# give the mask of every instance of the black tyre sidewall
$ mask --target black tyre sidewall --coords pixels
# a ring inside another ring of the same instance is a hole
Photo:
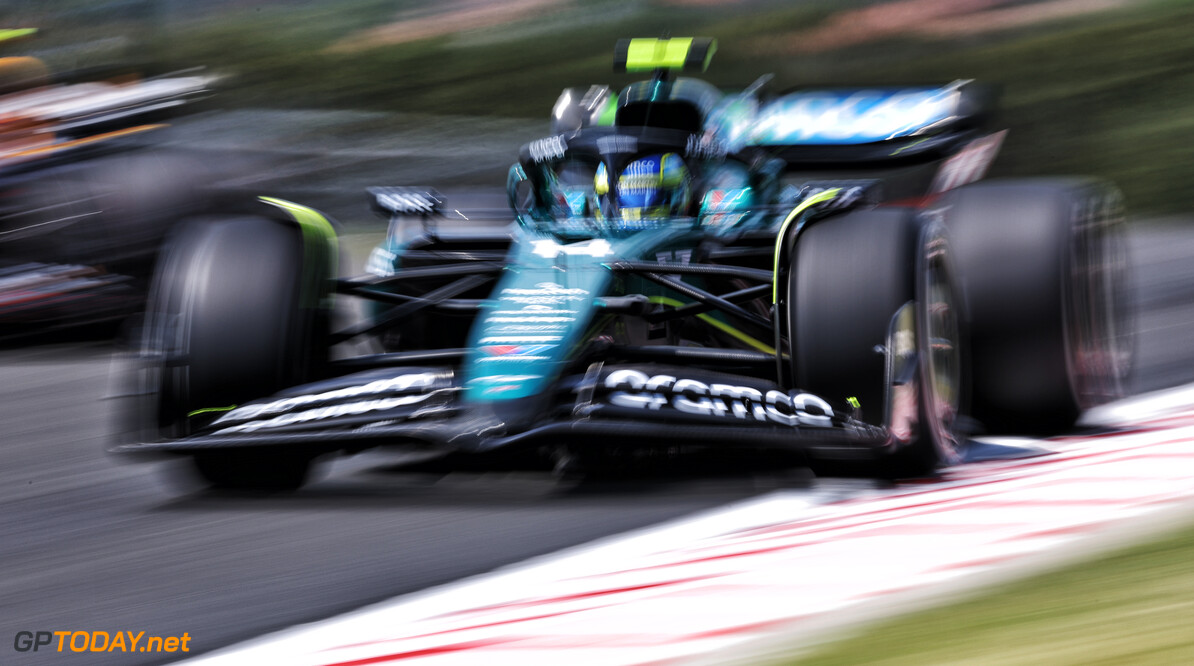
[[[971,320],[974,382],[974,416],[990,431],[1004,433],[1049,434],[1069,429],[1084,408],[1114,398],[1122,391],[1121,377],[1095,378],[1096,383],[1106,383],[1101,397],[1079,396],[1073,369],[1077,359],[1070,342],[1081,315],[1074,311],[1091,287],[1075,269],[1073,253],[1079,229],[1088,224],[1092,206],[1102,197],[1118,197],[1110,187],[1096,181],[1056,179],[989,181],[964,187],[944,195],[939,206],[950,233]]]
[[[955,462],[960,454],[952,422],[938,428],[926,410],[933,397],[929,373],[925,294],[930,244],[940,253],[954,306],[959,306],[952,280],[954,272],[942,226],[921,216],[915,209],[893,207],[861,211],[821,221],[805,230],[797,242],[788,287],[794,385],[837,404],[850,397],[858,398],[863,420],[874,425],[889,426],[887,358],[884,353],[893,316],[907,303],[914,303],[917,334],[916,347],[920,359],[916,373],[917,428],[913,441],[893,445],[880,462],[879,474],[892,477],[915,476],[931,473],[939,464]],[[959,410],[966,410],[966,354],[961,353],[958,371]],[[964,347],[964,315],[959,310],[955,344]]]
[[[858,398],[865,421],[878,425],[885,423],[886,357],[875,348],[884,346],[891,318],[902,305],[915,299],[917,222],[910,210],[893,208],[863,211],[818,222],[803,232],[796,245],[789,283],[789,309],[794,385],[838,404],[849,397]]]
[[[147,346],[159,354],[156,416],[161,438],[184,437],[219,414],[189,417],[196,410],[226,407],[270,395],[281,389],[312,379],[322,352],[320,327],[327,327],[327,314],[299,303],[303,261],[302,235],[291,225],[264,217],[198,219],[189,222],[172,237],[155,279],[147,321]],[[285,490],[299,486],[305,478],[310,458],[295,452],[245,450],[212,452],[196,456],[196,471],[213,486]]]

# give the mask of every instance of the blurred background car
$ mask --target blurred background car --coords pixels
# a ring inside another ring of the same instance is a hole
[[[173,221],[203,209],[210,177],[215,171],[193,156],[155,147],[152,137],[192,101],[206,96],[212,77],[194,73],[145,79],[116,67],[57,73],[41,58],[22,55],[0,55],[0,337],[17,336],[56,327],[119,321],[140,307],[157,248]],[[0,30],[0,47],[12,51],[36,38],[37,29]]]

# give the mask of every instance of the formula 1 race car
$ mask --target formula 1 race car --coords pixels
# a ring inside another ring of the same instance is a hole
[[[114,450],[149,457],[190,455],[202,477],[215,486],[282,489],[300,486],[317,456],[391,445],[462,454],[513,452],[570,470],[607,458],[714,449],[797,451],[811,461],[867,461],[888,478],[923,475],[962,458],[973,423],[998,432],[1049,431],[1070,427],[1081,409],[1118,396],[1130,359],[1130,329],[1122,302],[1123,256],[1121,201],[1112,187],[1089,179],[976,182],[994,156],[1001,134],[986,134],[987,92],[970,83],[900,89],[804,90],[769,96],[760,84],[730,95],[673,71],[707,67],[716,43],[706,39],[619,41],[618,69],[655,73],[615,95],[600,87],[565,91],[555,109],[552,136],[523,145],[507,182],[513,225],[478,227],[483,212],[454,210],[431,188],[372,188],[373,207],[391,219],[387,240],[371,255],[365,276],[336,280],[339,251],[332,222],[312,209],[265,197],[240,214],[195,221],[175,237],[156,275],[141,349],[132,367],[134,438]],[[370,299],[371,315],[333,333],[332,296]],[[363,338],[377,353],[333,359],[332,349]]]
[[[11,56],[0,58],[0,338],[42,332],[48,328],[121,319],[142,308],[156,253],[172,222],[204,209],[203,163],[176,151],[159,150],[147,144],[183,106],[207,95],[211,77],[190,74],[140,80],[116,77],[106,80],[73,80],[66,74],[55,75],[37,57]],[[0,31],[0,41],[11,35],[35,34],[33,29]]]

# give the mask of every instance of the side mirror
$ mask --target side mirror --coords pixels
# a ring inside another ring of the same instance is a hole
[[[519,216],[529,213],[534,204],[532,186],[524,169],[520,164],[514,164],[509,168],[507,180],[507,193],[510,207]]]

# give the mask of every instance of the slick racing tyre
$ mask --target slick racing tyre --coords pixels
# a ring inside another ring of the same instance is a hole
[[[109,272],[126,275],[148,282],[155,256],[163,239],[178,220],[202,213],[209,203],[212,175],[199,159],[179,153],[144,150],[126,154],[101,157],[35,173],[28,180],[2,193],[10,199],[11,209],[0,221],[0,255],[49,263],[103,266]]]
[[[931,474],[937,467],[958,462],[964,453],[965,438],[957,434],[956,423],[965,403],[967,377],[960,316],[949,247],[941,224],[928,222],[910,208],[878,208],[823,220],[806,229],[796,242],[787,290],[794,385],[837,404],[853,399],[864,422],[887,427],[892,439],[880,463],[882,477],[905,477]]]
[[[145,335],[145,357],[157,359],[156,421],[159,437],[174,438],[188,436],[220,415],[219,411],[314,378],[326,356],[327,317],[322,311],[301,302],[303,271],[303,239],[298,230],[283,222],[256,217],[198,219],[187,224],[172,239],[158,269],[148,307]],[[211,486],[244,489],[287,490],[303,485],[312,460],[306,453],[277,450],[214,450],[194,455],[196,471]]]
[[[971,320],[974,380],[973,415],[991,433],[1051,434],[1070,428],[1082,410],[1122,396],[1133,353],[1133,326],[1125,291],[1127,266],[1121,197],[1115,189],[1097,181],[1046,179],[982,182],[951,191],[942,198],[939,208],[949,230]]]

